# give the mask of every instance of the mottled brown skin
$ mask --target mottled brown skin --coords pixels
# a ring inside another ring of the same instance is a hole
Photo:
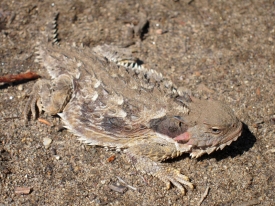
[[[25,118],[27,118],[30,109],[35,118],[35,107],[38,106],[39,112],[44,111],[52,115],[58,114],[62,119],[65,127],[86,144],[125,149],[126,155],[135,166],[139,170],[157,177],[166,183],[169,188],[171,183],[184,193],[183,184],[193,188],[187,177],[183,175],[177,170],[163,165],[162,161],[179,156],[183,153],[189,153],[193,157],[198,157],[205,153],[210,153],[229,144],[240,136],[242,128],[242,124],[235,116],[231,109],[226,105],[220,102],[212,100],[195,100],[180,94],[176,86],[167,78],[155,71],[146,69],[137,65],[129,50],[122,49],[112,46],[105,45],[92,48],[78,48],[53,44],[45,41],[39,44],[37,60],[47,71],[53,80],[41,79],[34,86],[25,110]]]

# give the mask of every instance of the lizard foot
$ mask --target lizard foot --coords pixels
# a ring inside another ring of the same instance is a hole
[[[194,189],[194,186],[190,181],[188,177],[180,173],[180,171],[172,168],[166,167],[161,167],[154,175],[165,183],[167,187],[167,189],[170,189],[171,185],[171,183],[178,188],[183,195],[185,194],[185,188],[181,185],[185,185],[192,189]]]
[[[36,117],[36,104],[39,111],[38,115],[43,111],[50,115],[55,115],[63,110],[63,109],[69,101],[71,97],[73,84],[70,76],[66,75],[61,75],[55,79],[51,81],[51,80],[42,79],[38,81],[34,84],[33,89],[24,110],[24,119],[27,120],[30,110],[35,120]]]
[[[41,87],[42,84],[43,86],[43,84],[40,79],[39,81],[35,83],[32,89],[32,91],[26,104],[24,109],[23,116],[23,117],[26,122],[28,121],[28,117],[29,113],[31,113],[33,117],[33,119],[36,119],[37,112],[36,110],[36,106],[40,98],[39,92]],[[38,108],[40,113],[41,108]]]
[[[194,189],[194,186],[190,181],[188,177],[180,173],[180,171],[170,167],[168,167],[163,163],[150,159],[150,158],[143,155],[138,155],[135,153],[141,152],[145,152],[141,149],[147,148],[143,145],[135,145],[137,146],[130,148],[127,153],[126,151],[127,156],[132,163],[134,164],[136,169],[138,170],[156,177],[165,183],[167,187],[167,189],[170,189],[171,185],[172,184],[179,189],[182,194],[185,194],[185,191],[184,184],[192,189]],[[151,150],[148,152],[152,152],[152,148]],[[151,154],[153,153],[148,153]]]

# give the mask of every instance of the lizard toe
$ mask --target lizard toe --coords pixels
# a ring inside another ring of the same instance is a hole
[[[24,120],[26,121],[28,120],[28,116],[30,112],[31,113],[33,117],[33,119],[36,119],[37,114],[35,113],[37,113],[36,110],[36,104],[39,98],[38,95],[32,94],[31,94],[26,105],[25,106],[23,116]]]
[[[167,189],[170,189],[171,183],[183,194],[185,194],[185,188],[182,186],[184,185],[188,186],[190,189],[194,189],[194,185],[190,182],[188,177],[184,175],[181,174],[180,171],[177,170],[172,168],[162,168],[160,171],[159,170],[155,176],[157,177],[165,183],[167,187]]]

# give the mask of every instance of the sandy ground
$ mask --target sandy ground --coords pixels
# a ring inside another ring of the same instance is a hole
[[[275,179],[274,175],[275,145],[274,133],[275,127],[275,74],[274,70],[275,56],[274,48],[275,28],[275,1],[241,1],[181,0],[177,1],[167,0],[129,1],[118,0],[106,1],[70,0],[51,1],[43,0],[38,1],[24,0],[18,1],[0,0],[0,75],[21,73],[30,70],[45,76],[45,71],[34,60],[35,46],[38,34],[38,28],[43,25],[53,7],[59,11],[58,26],[60,43],[93,46],[105,43],[118,45],[128,43],[135,53],[146,65],[156,69],[171,77],[176,83],[191,90],[194,96],[202,98],[213,98],[227,102],[246,126],[240,139],[224,149],[199,159],[190,159],[187,154],[167,164],[179,169],[190,178],[196,186],[195,190],[188,190],[186,196],[182,196],[175,187],[167,191],[165,185],[157,179],[137,172],[124,158],[122,153],[83,145],[72,135],[65,130],[57,131],[56,126],[49,126],[32,119],[26,127],[22,119],[22,112],[27,101],[26,95],[35,81],[0,86],[0,205],[197,205],[207,187],[211,188],[202,205],[275,205]],[[128,42],[127,26],[138,21],[144,13],[150,21],[142,35],[134,38],[132,44]],[[110,185],[125,187],[119,178],[137,190],[128,188],[122,193],[110,189]],[[25,195],[15,194],[18,187],[31,188],[31,192]],[[59,118],[41,116],[57,126]],[[48,149],[43,144],[43,138],[49,138],[53,141]],[[108,161],[111,156],[116,156],[114,161]]]

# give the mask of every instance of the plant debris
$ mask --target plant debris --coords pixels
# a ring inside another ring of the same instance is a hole
[[[15,190],[15,194],[30,194],[31,190],[31,188],[29,187],[16,187]]]
[[[8,83],[19,82],[29,80],[33,80],[39,78],[40,76],[34,72],[31,72],[29,71],[25,73],[15,74],[16,75],[10,74],[2,76],[0,76],[0,83]]]

